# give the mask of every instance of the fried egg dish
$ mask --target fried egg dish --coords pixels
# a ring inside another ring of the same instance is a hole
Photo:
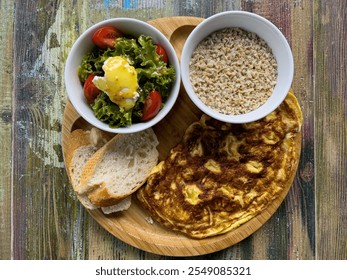
[[[234,124],[224,123],[203,115],[199,121],[192,124],[188,127],[181,142],[172,148],[167,158],[159,163],[152,171],[148,178],[147,182],[137,193],[138,200],[156,222],[172,230],[183,233],[191,237],[200,239],[226,233],[245,223],[266,209],[292,181],[299,160],[301,139],[302,113],[294,94],[290,91],[286,98],[276,110],[261,120],[245,124]]]

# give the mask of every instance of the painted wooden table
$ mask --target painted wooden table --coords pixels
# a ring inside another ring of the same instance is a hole
[[[0,156],[0,259],[173,259],[139,250],[117,239],[97,224],[75,198],[64,168],[61,144],[61,128],[64,109],[67,101],[63,73],[65,61],[72,44],[83,31],[96,22],[113,17],[134,17],[146,21],[163,17],[182,16],[206,17],[227,10],[246,10],[262,15],[276,24],[288,39],[293,51],[295,63],[295,75],[293,87],[302,108],[304,116],[302,151],[298,172],[288,195],[278,210],[263,227],[239,243],[223,250],[193,259],[347,259],[347,124],[347,81],[347,2],[343,0],[332,1],[324,0],[232,0],[226,1],[172,0],[58,1],[5,0],[0,2],[1,29],[0,90],[1,97],[0,114]]]

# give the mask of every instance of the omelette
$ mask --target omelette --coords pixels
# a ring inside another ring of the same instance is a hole
[[[203,115],[199,121],[191,124],[187,129],[180,143],[172,148],[167,158],[159,163],[151,172],[146,183],[137,193],[140,204],[145,208],[156,222],[172,230],[181,232],[191,237],[200,239],[225,233],[234,229],[245,223],[260,213],[275,200],[284,189],[291,183],[296,170],[300,154],[302,115],[298,102],[293,93],[289,92],[286,98],[276,110],[264,118],[255,122],[243,124],[236,124],[224,123],[207,116]]]

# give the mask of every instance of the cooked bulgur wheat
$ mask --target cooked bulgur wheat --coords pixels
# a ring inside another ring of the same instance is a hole
[[[271,50],[263,39],[259,38],[255,33],[245,31],[239,28],[227,28],[214,32],[198,44],[192,55],[190,63],[190,80],[194,90],[202,101],[214,110],[223,114],[228,114],[233,115],[244,114],[256,109],[265,103],[271,95],[276,84],[277,76],[277,64]]]

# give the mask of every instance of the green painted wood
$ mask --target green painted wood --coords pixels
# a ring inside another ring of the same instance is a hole
[[[0,98],[1,102],[0,109],[0,140],[1,138],[0,153],[1,157],[0,164],[0,259],[7,259],[11,258],[11,169],[12,143],[11,139],[12,123],[12,86],[13,78],[12,74],[13,70],[13,17],[14,5],[13,1],[0,1],[0,17],[2,18],[0,30],[0,52],[2,57],[0,60]]]

